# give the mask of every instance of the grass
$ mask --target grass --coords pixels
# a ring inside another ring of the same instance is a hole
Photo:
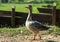
[[[0,33],[7,34],[9,36],[14,36],[19,34],[23,35],[27,35],[31,34],[26,28],[25,26],[21,26],[17,28],[9,28],[3,27],[5,28],[0,28]],[[21,32],[22,30],[22,34]]]
[[[7,34],[7,35],[12,37],[13,36],[20,34],[24,36],[26,35],[30,35],[32,33],[30,32],[29,32],[25,26],[21,26],[17,28],[9,28],[3,27],[5,28],[0,28],[0,35],[2,32],[3,35]],[[49,31],[48,34],[53,34],[60,35],[60,28],[56,26],[52,26],[53,31],[49,30],[47,31]]]
[[[15,7],[17,12],[28,12],[28,9],[24,7],[26,7],[28,5],[32,5],[33,9],[33,13],[39,13],[37,9],[38,7],[42,7],[44,5],[44,6],[48,4],[2,4],[0,6],[0,10],[11,11],[12,10],[12,6],[17,6]],[[60,9],[60,5],[57,5],[57,9]]]
[[[60,28],[55,26],[53,29],[54,29],[54,30],[53,34],[60,35]]]
[[[13,5],[16,6],[16,10],[17,12],[28,12],[28,9],[27,8],[25,8],[26,6],[29,5],[29,4],[2,4],[0,5],[0,10],[8,10],[8,11],[11,11]],[[42,5],[44,5],[44,4],[30,4],[30,5],[32,5],[33,8],[33,13],[39,13],[37,9],[38,7],[42,7]],[[46,4],[45,5],[46,5]]]
[[[52,26],[52,29],[51,27],[49,31],[48,29],[48,32],[49,34],[60,35],[60,27],[56,26]]]

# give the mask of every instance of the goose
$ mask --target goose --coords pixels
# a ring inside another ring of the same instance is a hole
[[[33,40],[37,40],[36,39],[37,34],[39,38],[41,41],[41,34],[40,36],[39,31],[44,30],[49,30],[47,29],[51,28],[43,24],[42,23],[32,19],[32,6],[31,5],[27,5],[29,6],[25,7],[29,9],[29,11],[26,21],[25,25],[28,30],[34,34],[33,36]]]

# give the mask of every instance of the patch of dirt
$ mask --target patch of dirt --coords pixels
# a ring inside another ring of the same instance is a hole
[[[6,35],[1,35],[0,33],[0,42],[60,42],[60,36],[58,35],[59,36],[47,35],[42,35],[42,40],[31,40],[28,38],[31,38],[31,36],[22,36],[21,34],[11,37],[10,37]]]

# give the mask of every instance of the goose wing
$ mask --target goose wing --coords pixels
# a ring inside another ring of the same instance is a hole
[[[34,21],[31,25],[36,28],[42,30],[40,29],[45,30],[46,30],[50,28],[50,27],[47,26],[37,21]]]

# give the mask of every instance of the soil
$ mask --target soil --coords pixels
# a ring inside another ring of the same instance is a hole
[[[55,36],[53,35],[42,35],[41,34],[42,38],[41,40],[33,40],[29,38],[31,38],[31,34],[30,36],[22,36],[21,34],[11,37],[10,37],[6,35],[0,34],[0,42],[60,42],[60,35]]]

